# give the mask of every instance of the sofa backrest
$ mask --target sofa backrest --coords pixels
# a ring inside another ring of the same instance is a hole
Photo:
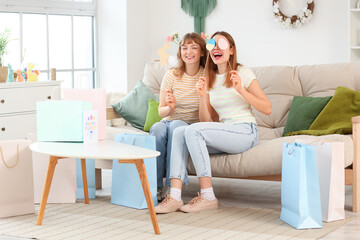
[[[352,63],[343,63],[295,66],[279,66],[257,67],[251,68],[254,72],[262,88],[272,103],[272,114],[269,116],[260,113],[254,109],[254,113],[257,121],[259,132],[259,140],[266,140],[281,137],[282,135],[291,103],[294,96],[302,96],[317,97],[332,96],[338,86],[343,86],[360,92],[360,62],[354,62]],[[143,82],[155,93],[159,93],[162,78],[170,66],[163,66],[158,62],[151,62],[146,64]]]

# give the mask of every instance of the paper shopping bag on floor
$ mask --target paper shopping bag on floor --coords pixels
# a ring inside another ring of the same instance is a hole
[[[280,219],[297,229],[318,228],[322,227],[321,205],[320,198],[319,181],[316,154],[316,147],[297,143],[283,143],[282,164],[281,200],[282,206]]]
[[[92,109],[98,111],[98,134],[99,140],[105,140],[106,138],[106,90],[104,89],[63,89],[64,96],[64,100],[69,101],[80,101],[91,102],[92,104]]]
[[[6,217],[34,213],[35,210],[34,205],[33,171],[31,152],[29,148],[30,141],[21,139],[17,140],[0,141],[0,213],[0,217]]]
[[[48,198],[47,203],[76,203],[76,166],[74,158],[67,158],[65,159],[59,159],[53,176],[50,190]],[[42,194],[50,156],[36,152],[32,152],[33,164],[34,193],[34,203],[40,203],[42,196]],[[36,142],[37,140],[36,134],[28,134],[27,138],[33,142]]]
[[[135,164],[118,163],[118,160],[114,159],[113,163],[111,199],[111,203],[130,207],[140,209],[148,208],[137,169]],[[116,134],[114,141],[119,142],[149,149],[156,150],[155,136],[131,134]],[[147,159],[144,159],[145,166],[152,197],[154,205],[157,206],[157,200],[156,196],[157,192],[156,158],[151,158]]]
[[[345,213],[344,209],[345,199],[345,194],[344,157],[344,142],[335,142],[317,141],[300,139],[294,141],[301,143],[311,145],[316,147],[319,175],[320,191],[322,211],[322,220],[327,222],[345,219]]]

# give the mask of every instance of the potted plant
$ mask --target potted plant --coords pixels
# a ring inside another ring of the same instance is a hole
[[[10,34],[10,30],[9,29],[5,29],[4,32],[0,33],[0,66],[2,66],[3,62],[3,57],[6,53],[7,55],[7,45],[9,41]]]
[[[6,53],[7,55],[7,45],[9,41],[10,34],[10,30],[9,29],[5,29],[4,32],[0,33],[0,82],[5,82],[7,77],[8,72],[8,68],[4,66],[4,67],[2,66],[3,62],[3,58]]]

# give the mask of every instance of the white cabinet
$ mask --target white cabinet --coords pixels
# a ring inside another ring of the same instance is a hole
[[[360,61],[360,8],[357,8],[357,4],[358,0],[349,0],[350,4],[349,9],[350,7],[349,20],[349,28],[350,34],[349,38],[350,38],[349,60],[352,61]]]
[[[20,83],[16,82],[12,83],[0,83],[0,140],[5,140],[22,138],[26,138],[27,134],[31,132],[36,133],[36,101],[55,100],[60,99],[60,93],[61,81],[42,81],[40,82],[26,82]]]

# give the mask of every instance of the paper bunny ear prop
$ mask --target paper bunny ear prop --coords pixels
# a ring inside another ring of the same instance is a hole
[[[222,50],[227,50],[225,49],[229,48],[229,43],[224,38],[220,38],[217,43],[218,47]],[[206,49],[209,51],[210,51],[214,48],[216,44],[215,39],[214,40],[213,38],[209,40],[206,45]]]

